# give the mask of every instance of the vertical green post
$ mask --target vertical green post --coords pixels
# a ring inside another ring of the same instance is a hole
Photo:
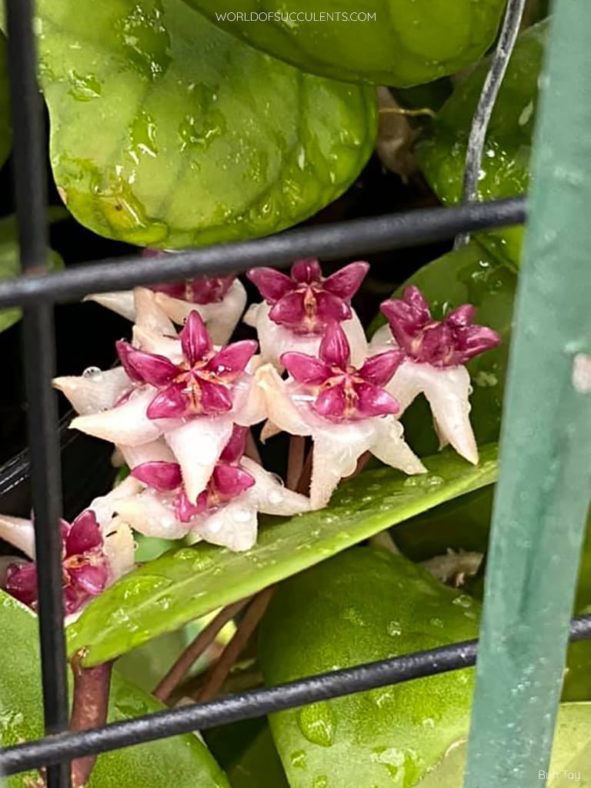
[[[547,772],[559,696],[585,520],[591,488],[591,0],[557,0],[554,10],[534,151],[529,220],[520,281],[501,444],[501,471],[496,493],[467,766],[464,788],[538,788],[546,783],[541,772]]]

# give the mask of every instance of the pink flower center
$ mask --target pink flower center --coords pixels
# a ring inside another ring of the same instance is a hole
[[[410,359],[418,363],[426,363],[436,367],[446,367],[462,365],[478,354],[495,347],[500,343],[500,337],[494,330],[473,323],[475,312],[474,306],[467,304],[456,308],[441,321],[433,320],[427,303],[419,289],[411,285],[405,289],[402,299],[392,299],[383,303],[379,308],[387,319],[394,338],[399,346]]]
[[[198,415],[214,415],[230,411],[233,406],[233,389],[257,348],[256,341],[246,340],[231,344],[216,352],[203,321],[195,309],[189,315],[180,336],[184,359],[178,366],[164,356],[148,353],[135,348],[125,341],[117,342],[117,349],[122,363],[128,375],[135,383],[152,385],[160,391],[147,407],[147,416],[151,419],[166,419],[189,418]]]
[[[62,520],[62,572],[65,610],[68,615],[75,612],[90,599],[103,591],[107,583],[109,573],[107,560],[103,550],[103,538],[93,510],[86,510],[79,515],[71,525]],[[8,567],[5,585],[6,591],[25,604],[36,610],[38,601],[37,590],[37,572],[35,563],[28,562],[18,565],[12,564]]]
[[[286,352],[281,357],[281,361],[295,382],[297,399],[297,390],[314,399],[311,408],[319,415],[334,422],[351,421],[397,413],[399,409],[398,402],[383,388],[393,376],[403,357],[399,350],[388,351],[369,358],[361,368],[357,369],[350,365],[350,347],[344,331],[337,323],[333,323],[327,329],[319,348],[319,358],[296,352]]]
[[[249,271],[248,276],[258,288],[264,298],[271,307],[269,317],[272,321],[289,329],[299,335],[323,334],[327,327],[334,322],[339,323],[352,317],[350,302],[366,274],[369,267],[364,261],[350,264],[329,277],[324,278],[317,260],[305,259],[293,264],[290,277],[271,268],[260,268]]]

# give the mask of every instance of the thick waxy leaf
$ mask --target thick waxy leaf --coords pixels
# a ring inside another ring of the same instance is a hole
[[[3,646],[0,655],[0,746],[7,746],[43,736],[43,724],[37,618],[31,611],[0,591],[0,628],[3,638]],[[186,735],[99,755],[88,788],[160,788],[168,783],[172,774],[177,788],[228,788],[228,783],[223,773],[203,744],[195,736]],[[164,708],[155,699],[124,681],[115,671],[113,675],[108,720],[115,721],[153,712]],[[35,777],[33,772],[7,778],[7,788],[27,788],[27,777]]]
[[[386,658],[478,636],[479,602],[434,580],[424,569],[399,556],[378,548],[354,548],[282,584],[273,599],[260,629],[259,657],[267,685],[272,685],[333,669]],[[411,787],[443,757],[448,747],[467,733],[474,676],[472,668],[319,703],[270,716],[274,739],[292,788],[316,785],[350,785],[359,788]]]
[[[6,279],[15,277],[21,274],[16,224],[14,216],[10,216],[0,219],[0,279]],[[18,308],[0,309],[0,331],[6,330],[20,319],[22,311]],[[55,252],[51,251],[48,261],[48,271],[54,271],[63,268],[63,262],[60,256]],[[1,79],[0,82],[0,112],[2,111],[1,102]],[[52,211],[48,216],[51,220]]]
[[[515,48],[494,109],[488,131],[482,166],[482,175],[479,181],[479,196],[484,199],[511,197],[524,193],[528,182],[531,141],[538,95],[538,84],[547,26],[543,21],[521,35]],[[472,118],[490,62],[485,59],[457,88],[438,114],[426,135],[417,145],[418,160],[430,184],[445,203],[456,203],[460,200],[467,142]],[[498,256],[514,265],[518,265],[523,233],[521,226],[489,231],[481,239]]]
[[[55,180],[69,209],[82,224],[105,236],[143,245],[172,248],[264,235],[299,222],[335,199],[353,181],[371,152],[375,133],[375,96],[372,90],[310,76],[260,53],[221,30],[180,0],[40,0],[38,7],[42,83],[51,118],[51,159]]]
[[[565,788],[574,785],[591,787],[591,703],[564,703],[559,708],[550,767],[544,775],[536,764],[532,764],[533,774],[540,780],[540,784],[552,788]],[[446,757],[418,784],[418,788],[462,788],[467,749],[467,745],[462,743],[452,749]]]
[[[470,417],[478,444],[498,440],[510,338],[516,280],[516,276],[475,240],[465,247],[451,252],[426,265],[410,278],[392,296],[399,299],[408,285],[417,285],[430,304],[433,318],[439,320],[460,304],[471,303],[476,307],[477,322],[495,329],[502,339],[499,347],[476,356],[468,365],[474,391],[470,398],[472,406]],[[406,439],[419,455],[429,454],[437,450],[437,436],[432,426],[432,420],[425,399],[419,398],[402,418],[405,428]],[[372,327],[384,324],[381,314]]]
[[[449,451],[424,461],[429,473],[408,478],[389,468],[368,471],[342,485],[326,509],[279,521],[271,521],[260,530],[257,546],[247,552],[235,553],[207,544],[172,551],[129,574],[98,597],[69,629],[69,646],[72,652],[87,646],[86,665],[96,664],[115,657],[166,631],[171,631],[212,610],[252,594],[265,587],[314,565],[380,531],[441,503],[494,482],[496,475],[496,445],[482,448],[480,466],[473,467]]]
[[[280,761],[276,752],[269,728],[266,726],[233,766],[228,770],[228,775],[232,788],[288,788],[288,784]]]
[[[266,718],[241,721],[204,732],[205,739],[213,754],[226,771],[232,788],[288,788],[282,765],[277,753]]]
[[[6,38],[0,33],[0,166],[4,163],[9,154],[11,146],[11,127],[10,104],[6,49]]]
[[[267,52],[310,72],[352,81],[364,81],[393,86],[407,86],[428,82],[461,69],[478,59],[493,41],[504,2],[500,0],[439,0],[435,3],[428,0],[367,0],[345,0],[322,7],[316,0],[268,0],[264,4],[256,0],[187,0],[191,5],[202,10],[225,29]],[[244,18],[236,17],[241,12]]]

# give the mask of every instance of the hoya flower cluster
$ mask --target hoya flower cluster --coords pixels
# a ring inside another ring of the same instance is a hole
[[[440,322],[434,320],[418,288],[407,288],[402,299],[387,300],[380,308],[389,322],[369,342],[351,303],[369,268],[367,262],[354,262],[325,278],[317,260],[296,261],[290,275],[262,267],[247,273],[264,300],[248,309],[244,321],[256,329],[257,338],[228,343],[247,302],[244,288],[236,278],[199,280],[92,297],[133,321],[130,339],[116,344],[119,364],[103,372],[94,368],[79,377],[57,378],[54,385],[67,397],[78,414],[71,427],[110,442],[131,471],[128,478],[107,495],[97,499],[70,525],[62,525],[64,585],[67,613],[73,613],[133,565],[133,532],[190,542],[202,539],[235,550],[247,550],[256,542],[258,513],[293,515],[325,506],[341,479],[354,473],[362,456],[369,452],[381,461],[410,475],[426,472],[424,466],[405,441],[399,416],[421,392],[427,398],[442,445],[449,443],[471,463],[479,460],[469,417],[470,378],[465,363],[476,354],[495,346],[500,339],[492,330],[473,324],[474,307],[460,306]],[[263,442],[280,431],[311,438],[311,477],[308,495],[286,488],[278,478],[245,453],[250,428],[261,423]],[[35,605],[35,566],[21,562],[5,567],[4,587],[28,604]],[[33,558],[32,524],[27,520],[0,517],[0,534]]]

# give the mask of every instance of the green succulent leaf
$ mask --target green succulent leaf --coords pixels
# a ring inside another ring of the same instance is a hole
[[[437,582],[427,571],[403,557],[381,549],[363,547],[350,550],[281,584],[260,626],[259,659],[268,686],[323,672],[477,637],[480,604],[472,598]],[[353,785],[357,788],[410,788],[443,757],[449,747],[468,732],[470,705],[474,679],[473,668],[457,671],[273,714],[269,721],[291,788],[305,788],[315,785]]]
[[[83,647],[87,648],[86,665],[92,665],[114,658],[165,632],[178,629],[189,621],[295,574],[387,528],[441,503],[495,482],[497,447],[493,445],[482,448],[480,465],[474,468],[449,450],[424,462],[430,473],[409,478],[387,467],[369,471],[341,485],[326,509],[281,520],[269,520],[261,529],[256,547],[244,553],[235,553],[211,545],[201,544],[172,551],[146,564],[123,578],[90,604],[79,619],[69,627],[69,648],[72,653]]]
[[[325,6],[328,12],[321,13],[322,5],[315,0],[269,0],[263,4],[256,0],[186,0],[225,29],[264,51],[310,72],[339,79],[403,87],[428,82],[462,69],[482,56],[494,39],[504,4],[503,0],[439,0],[436,4],[430,0],[366,0],[361,4],[353,0],[345,0]],[[235,12],[246,17],[241,19]]]
[[[55,180],[66,204],[78,221],[101,235],[141,245],[174,248],[261,236],[288,227],[310,216],[339,196],[352,182],[371,153],[376,130],[375,91],[308,75],[256,51],[224,32],[180,0],[39,0],[37,7],[42,84],[51,119],[51,159]]]
[[[544,770],[532,763],[532,773],[544,784],[551,788],[565,788],[574,785],[591,787],[591,703],[566,703],[559,706],[550,769]],[[418,784],[418,788],[462,788],[467,749],[467,744],[463,742],[451,750],[447,756]],[[543,776],[539,775],[540,771],[547,771],[549,776],[546,784]]]
[[[6,38],[0,33],[0,167],[4,164],[11,150],[11,139],[12,137],[11,128],[10,99],[8,74],[7,65]]]
[[[265,718],[261,719],[244,721],[215,730],[215,742],[218,748],[225,748],[231,757],[228,763],[224,764],[232,788],[288,788],[288,784],[267,723]],[[212,743],[210,747],[221,763],[223,763]],[[206,737],[209,744],[212,732],[206,732]]]
[[[14,215],[0,219],[0,280],[18,277],[21,273],[16,223]],[[7,308],[0,311],[0,331],[4,331],[20,320],[22,313],[20,308]],[[48,259],[48,271],[52,272],[63,268],[63,260],[56,252],[50,251]],[[48,217],[52,219],[52,211]]]
[[[31,611],[0,590],[0,628],[3,638],[3,646],[0,655],[0,745],[6,746],[41,737],[43,733],[43,717],[41,692],[37,618]],[[103,754],[98,757],[88,788],[163,788],[174,774],[175,788],[229,788],[225,776],[207,749],[195,735],[184,735]],[[112,680],[108,720],[113,722],[161,710],[163,706],[153,698],[125,681],[115,671]],[[33,772],[8,777],[7,788],[27,788],[27,777],[35,777]]]
[[[478,444],[499,440],[499,436],[517,276],[478,242],[473,240],[462,249],[452,251],[424,266],[412,276],[394,293],[392,297],[401,297],[406,286],[415,285],[422,291],[430,305],[434,319],[441,319],[452,309],[462,304],[471,303],[477,308],[476,321],[497,330],[501,338],[501,346],[476,357],[468,365],[474,390],[470,398],[472,407],[470,417]],[[425,399],[419,398],[403,416],[406,438],[418,455],[427,455],[437,451],[437,437],[432,427],[432,420]],[[372,330],[384,324],[385,320],[381,314],[373,323]]]
[[[546,22],[542,22],[523,33],[518,39],[492,115],[487,135],[482,167],[482,176],[479,182],[479,195],[481,199],[505,198],[524,194],[528,183],[532,137],[538,98],[540,72],[548,26]],[[460,201],[466,149],[472,118],[489,65],[489,60],[485,59],[455,90],[432,123],[424,138],[416,146],[418,161],[432,188],[445,203],[453,204]],[[484,245],[498,257],[514,266],[518,266],[523,235],[522,226],[493,230],[478,236]]]

